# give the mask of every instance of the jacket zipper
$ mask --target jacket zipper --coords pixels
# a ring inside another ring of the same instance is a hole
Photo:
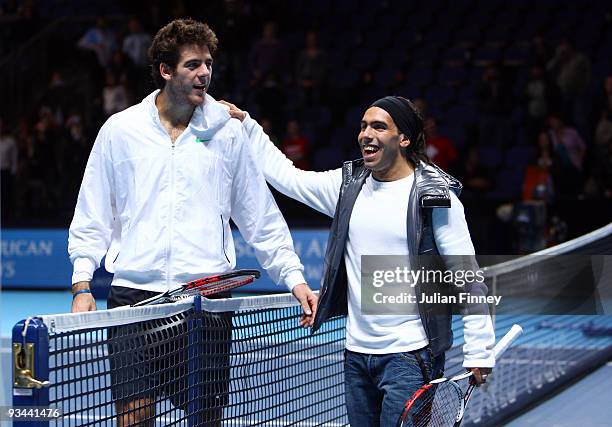
[[[170,191],[170,200],[169,223],[169,233],[167,247],[167,289],[171,289],[171,274],[172,270],[171,265],[172,238],[173,234],[174,203],[174,188],[175,184],[174,179],[174,171],[175,145],[176,144],[172,143],[171,154],[171,159],[170,182],[171,186]]]
[[[222,214],[220,214],[221,223],[222,235],[222,249],[225,257],[229,265],[231,263],[225,249],[225,234],[224,223]]]

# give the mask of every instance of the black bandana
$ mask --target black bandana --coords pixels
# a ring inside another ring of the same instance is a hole
[[[374,102],[370,107],[377,107],[386,111],[391,117],[401,133],[402,133],[412,142],[416,142],[423,129],[423,120],[418,111],[412,102],[405,98],[397,96],[387,96]]]

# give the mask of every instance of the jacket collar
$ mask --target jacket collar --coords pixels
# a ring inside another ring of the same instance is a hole
[[[458,197],[462,188],[462,183],[444,171],[434,164],[427,164],[420,162],[415,169],[415,183],[418,200],[420,206],[425,208],[444,207],[450,207],[450,191],[453,191]],[[344,163],[343,174],[343,181],[345,185],[353,181],[365,180],[372,172],[364,167],[363,158]]]
[[[211,137],[231,118],[229,114],[228,108],[218,102],[210,95],[206,94],[204,103],[196,107],[190,121],[189,126],[193,133],[202,138]],[[153,120],[161,124],[159,116],[159,112],[155,104],[156,97],[160,94],[160,90],[156,90],[143,99],[142,103],[145,107],[148,114],[152,116]]]

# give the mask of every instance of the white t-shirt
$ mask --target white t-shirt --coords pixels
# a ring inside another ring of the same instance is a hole
[[[407,177],[399,180],[388,182],[377,181],[371,176],[367,178],[357,199],[351,217],[349,227],[349,235],[346,246],[345,259],[348,281],[348,312],[346,342],[346,349],[356,352],[378,354],[412,351],[426,346],[429,343],[419,315],[363,315],[361,308],[361,255],[408,255],[407,230],[407,209],[410,192],[414,182],[414,173]]]

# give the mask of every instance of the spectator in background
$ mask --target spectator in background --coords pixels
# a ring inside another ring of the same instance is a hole
[[[121,51],[117,51],[112,54],[109,65],[105,70],[105,82],[106,80],[106,73],[110,70],[115,76],[117,81],[123,84],[127,83],[131,65],[129,58]],[[144,75],[139,78],[142,80],[148,80],[147,78],[143,79]]]
[[[551,105],[555,105],[558,101],[556,94],[556,87],[548,78],[542,65],[535,65],[531,68],[530,77],[525,88],[525,93],[527,100],[527,139],[531,140],[535,139],[540,129],[544,128],[549,110]]]
[[[14,216],[14,193],[15,179],[17,174],[18,160],[18,149],[16,140],[8,130],[3,119],[0,117],[0,151],[1,189],[2,211],[1,216],[3,221],[8,219]]]
[[[588,57],[583,53],[576,51],[573,42],[566,38],[561,40],[556,49],[554,57],[547,63],[547,70],[552,73],[561,92],[563,107],[563,112],[565,116],[571,118],[581,132],[585,133],[588,129],[589,106],[588,91],[591,80],[591,63]]]
[[[31,217],[32,215],[37,216],[38,213],[27,209],[29,205],[29,189],[31,161],[34,151],[34,143],[33,130],[31,125],[25,118],[21,118],[18,123],[17,129],[15,134],[16,138],[18,156],[17,163],[17,171],[16,178],[20,185],[15,186],[15,207],[16,217]]]
[[[588,197],[601,197],[612,198],[612,111],[605,109],[601,112],[601,117],[597,125],[595,133],[595,143],[593,161],[591,173],[585,184],[585,195]]]
[[[255,103],[259,115],[268,117],[276,123],[283,122],[287,98],[284,86],[280,75],[275,72],[270,71],[259,81],[258,85],[251,90],[251,96]]]
[[[582,174],[584,157],[586,150],[586,146],[583,140],[577,131],[573,128],[566,125],[560,114],[555,113],[551,113],[548,118],[550,129],[549,134],[555,154],[559,162],[559,171],[555,185],[558,194],[573,197],[577,196],[581,191],[583,183],[583,178]]]
[[[596,123],[597,123],[595,130],[591,173],[586,181],[584,190],[586,197],[612,197],[612,75],[608,75],[604,80],[603,89],[595,100]]]
[[[597,123],[595,130],[595,153],[596,159],[606,155],[610,146],[612,143],[612,75],[608,75],[604,80],[603,89],[595,101],[596,120],[593,121]]]
[[[314,31],[310,31],[306,34],[305,43],[305,48],[299,54],[296,65],[296,80],[301,100],[301,104],[310,106],[321,101],[321,97],[324,87],[327,71],[327,58],[325,52],[319,48],[317,33]]]
[[[426,137],[426,152],[430,160],[444,170],[444,171],[449,172],[458,158],[458,153],[452,140],[446,136],[440,134],[437,127],[437,122],[433,117],[429,117],[425,121],[424,129]]]
[[[553,177],[554,170],[553,163],[554,163],[551,143],[549,135],[545,132],[541,132],[538,137],[538,154],[535,162],[526,168],[523,183],[523,201],[536,200],[543,200],[549,202],[552,200],[554,194]]]
[[[63,160],[65,173],[63,173],[65,196],[63,201],[65,205],[74,206],[74,196],[78,194],[79,188],[91,147],[91,142],[86,133],[82,117],[77,112],[72,112],[65,125],[66,139],[66,149],[64,152]]]
[[[87,30],[78,42],[78,47],[87,50],[93,51],[96,55],[99,64],[102,68],[106,68],[109,64],[113,53],[117,50],[117,42],[115,32],[108,28],[106,17],[98,17],[95,26]]]
[[[548,216],[549,204],[553,197],[553,180],[552,175],[555,163],[549,136],[546,132],[541,132],[538,137],[538,154],[536,160],[526,168],[523,180],[523,194],[522,201],[515,203],[509,203],[498,206],[497,215],[500,220],[507,223],[512,228],[515,238],[513,244],[515,251],[522,254],[531,253],[545,248],[549,239],[549,231]]]
[[[551,50],[545,38],[543,33],[539,31],[532,40],[531,47],[531,52],[532,60],[533,64],[537,65],[544,66],[549,62],[552,56]]]
[[[103,107],[105,116],[108,117],[115,113],[126,109],[129,105],[128,93],[123,85],[118,83],[116,76],[110,69],[106,73],[106,85],[103,90]]]
[[[291,119],[287,124],[287,134],[282,144],[281,150],[293,163],[297,167],[301,169],[310,169],[310,142],[307,137],[302,134],[299,123],[296,119]]]
[[[60,128],[51,110],[48,106],[42,106],[39,111],[39,119],[34,127],[34,132],[32,142],[33,148],[31,157],[29,159],[29,182],[28,184],[30,208],[41,211],[48,215],[53,213],[56,206],[57,196],[61,189],[59,185],[49,185],[49,183],[59,182],[59,171],[58,156],[61,147]]]
[[[489,171],[480,161],[480,154],[477,146],[470,146],[467,151],[463,164],[458,168],[457,175],[462,182],[464,190],[462,194],[466,197],[471,197],[476,198],[481,196],[493,189],[493,182]]]
[[[122,50],[128,57],[134,66],[140,69],[146,69],[148,66],[148,58],[147,53],[152,41],[151,36],[143,30],[142,25],[138,19],[134,17],[129,20],[128,25],[129,34],[123,39]]]
[[[612,111],[603,110],[599,121],[595,130],[595,148],[596,154],[600,152],[607,149],[612,142]]]
[[[478,108],[480,112],[479,125],[479,138],[480,142],[492,145],[501,149],[506,144],[511,133],[509,118],[512,104],[511,94],[508,86],[502,78],[499,67],[490,64],[485,70],[480,83],[477,88],[477,96]]]
[[[69,91],[66,83],[61,72],[57,70],[54,70],[51,75],[49,85],[43,99],[43,103],[50,107],[57,123],[63,123],[67,109],[73,100]]]
[[[599,121],[602,117],[604,113],[607,113],[607,117],[612,117],[612,74],[605,77],[603,82],[603,86],[599,93],[596,96],[594,101],[595,103],[595,122]]]
[[[264,80],[269,79],[269,75],[273,74],[277,76],[285,73],[287,64],[285,49],[283,43],[276,37],[276,26],[274,22],[269,21],[264,24],[262,38],[255,42],[249,54],[249,66],[252,73],[251,86],[257,86]]]
[[[136,99],[140,99],[146,95],[149,91],[149,79],[147,78],[148,66],[148,58],[147,53],[152,40],[150,34],[143,30],[141,23],[136,17],[129,19],[128,26],[128,34],[124,39],[122,45],[122,52],[126,55],[129,60],[128,80],[133,91],[136,95]]]
[[[281,122],[284,117],[284,106],[286,101],[285,84],[285,77],[287,70],[287,65],[285,48],[283,44],[276,36],[276,26],[274,22],[269,21],[264,24],[262,38],[255,42],[249,54],[248,62],[251,75],[249,84],[259,115],[269,117],[275,122]]]

